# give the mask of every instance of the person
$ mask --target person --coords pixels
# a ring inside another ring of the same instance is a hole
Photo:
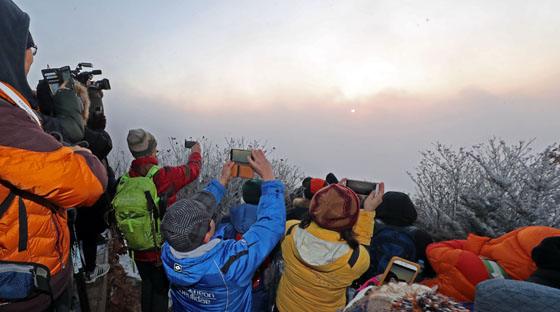
[[[242,184],[242,196],[244,203],[230,208],[230,214],[222,218],[216,227],[216,236],[220,236],[225,240],[229,239],[240,240],[243,236],[257,220],[258,206],[262,192],[261,193],[262,180],[258,179],[250,179]],[[268,291],[271,290],[265,274],[270,267],[270,257],[267,257],[255,273],[252,279],[252,306],[251,311],[266,311],[269,306],[269,296]]]
[[[317,178],[307,177],[302,182],[301,191],[299,192],[301,197],[297,197],[292,200],[292,208],[287,211],[287,220],[301,220],[307,212],[309,208],[310,201],[315,193],[320,189],[328,185],[327,181],[322,179]]]
[[[542,239],[542,242],[531,251],[531,256],[537,267],[525,281],[494,279],[484,281],[476,285],[475,302],[475,309],[482,312],[491,311],[550,311],[557,310],[560,303],[560,236],[553,236]]]
[[[106,119],[104,114],[91,113],[90,104],[92,92],[88,92],[91,87],[87,89],[82,86],[79,82],[75,81],[76,90],[78,95],[84,104],[83,116],[84,128],[84,135],[83,139],[88,145],[93,154],[98,157],[104,166],[108,176],[108,186],[106,191],[92,207],[83,207],[77,211],[77,216],[75,225],[78,239],[81,241],[85,265],[85,283],[92,283],[109,272],[110,266],[108,263],[97,263],[97,244],[105,239],[100,235],[108,228],[108,221],[106,217],[110,206],[110,199],[114,196],[116,185],[116,181],[114,171],[110,166],[107,157],[113,147],[111,138],[109,134],[105,129],[106,125]],[[101,118],[102,122],[96,122],[92,123],[90,119],[97,120]]]
[[[212,180],[207,187],[190,198],[178,201],[169,207],[161,225],[163,234],[166,241],[163,246],[162,257],[165,270],[170,280],[174,311],[250,311],[252,303],[252,279],[256,271],[284,234],[285,218],[284,188],[282,183],[276,180],[270,164],[261,150],[252,150],[252,159],[248,158],[249,164],[262,178],[261,194],[257,211],[257,221],[242,235],[241,240],[225,239],[219,235],[214,236],[215,226],[212,216],[225,193],[227,184],[231,179],[232,162],[227,162],[224,166],[219,180]]]
[[[366,248],[373,233],[375,211],[381,202],[384,191],[384,184],[380,183],[379,193],[371,192],[364,202],[364,209],[360,210],[360,201],[355,192],[341,184],[331,184],[317,191],[311,200],[309,211],[301,221],[291,220],[286,223],[286,233],[281,244],[282,255],[285,263],[285,271],[279,283],[275,306],[280,312],[289,311],[333,311],[346,305],[346,288],[367,270],[371,259]],[[344,179],[339,183],[344,183]]]
[[[541,226],[527,226],[505,234],[495,239],[469,234],[466,240],[457,240],[447,241],[430,244],[426,250],[427,257],[437,275],[435,278],[422,281],[421,284],[431,287],[438,285],[438,291],[459,301],[474,302],[476,285],[484,280],[505,278],[523,281],[530,277],[537,267],[531,256],[531,251],[547,237],[560,236],[560,229]]]
[[[161,248],[150,251],[133,251],[133,258],[139,272],[142,281],[141,304],[142,311],[168,311],[168,298],[169,284],[161,263]],[[157,189],[157,196],[167,198],[167,205],[173,204],[176,200],[176,195],[183,187],[196,180],[199,174],[202,160],[200,144],[197,142],[192,148],[187,164],[173,167],[167,166],[159,169],[153,176],[153,182]],[[130,178],[146,176],[152,167],[159,164],[156,158],[157,150],[157,141],[151,133],[142,129],[133,129],[128,132],[127,141],[129,149],[134,158],[128,173]]]
[[[368,279],[378,274],[382,274],[393,256],[398,256],[414,262],[420,260],[424,263],[424,267],[421,273],[421,278],[433,277],[435,273],[426,257],[425,251],[427,246],[433,242],[433,238],[425,231],[414,226],[417,216],[417,211],[410,197],[405,193],[393,191],[384,193],[382,202],[376,210],[375,225],[375,231],[370,244],[370,250],[385,251],[382,253],[377,253],[371,257],[371,263],[370,267],[366,273],[366,279],[362,278],[363,282]]]
[[[531,256],[537,268],[526,280],[526,281],[560,289],[560,236],[554,236],[543,239],[541,243],[532,250]]]
[[[26,78],[32,64],[36,46],[29,32],[30,17],[10,0],[0,0],[0,164],[0,233],[0,278],[3,282],[0,286],[0,311],[41,311],[51,308],[61,310],[69,309],[71,295],[69,285],[72,271],[69,258],[70,242],[66,208],[92,205],[103,192],[107,185],[107,176],[101,162],[86,149],[78,147],[65,147],[52,137],[43,131],[40,118],[31,108],[30,102],[35,100],[34,93],[29,86]],[[37,289],[21,281],[31,278],[42,282]],[[9,281],[19,280],[15,285]],[[30,276],[30,267],[34,276]]]

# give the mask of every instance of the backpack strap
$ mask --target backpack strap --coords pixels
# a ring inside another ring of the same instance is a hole
[[[18,251],[21,252],[26,250],[27,248],[28,236],[28,226],[27,213],[25,205],[21,196],[19,196],[19,240]]]
[[[286,237],[288,235],[291,235],[292,232],[295,226],[296,227],[298,224],[299,226],[299,223],[295,223],[297,224],[292,224],[294,225],[290,226],[286,233]]]
[[[152,166],[148,172],[147,171],[146,177],[152,179],[159,170],[161,167],[160,167],[156,165]]]
[[[0,205],[0,219],[3,215],[7,210],[15,197],[15,193],[14,193],[10,191],[10,192],[3,202]]]
[[[27,250],[28,234],[28,226],[27,213],[25,205],[21,196],[18,196],[18,210],[19,236],[18,251],[21,252]],[[0,219],[10,206],[17,195],[11,190],[8,195],[0,205]]]
[[[350,258],[348,262],[348,263],[352,269],[354,265],[355,265],[359,257],[360,251],[360,246],[358,246],[358,247],[354,249]]]

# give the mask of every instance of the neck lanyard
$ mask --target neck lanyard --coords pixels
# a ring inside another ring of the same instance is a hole
[[[16,105],[22,109],[41,127],[41,123],[38,117],[25,101],[3,82],[0,82],[0,90],[2,90]]]

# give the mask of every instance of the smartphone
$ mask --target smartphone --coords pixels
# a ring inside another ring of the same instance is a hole
[[[416,263],[410,261],[399,257],[393,257],[389,263],[378,285],[382,285],[389,282],[392,278],[399,282],[404,282],[410,284],[412,284],[420,271],[420,266]]]
[[[356,180],[352,180],[348,179],[345,185],[349,188],[353,190],[356,194],[363,195],[369,195],[372,191],[376,191],[377,192],[379,187],[379,183],[363,181]]]
[[[60,68],[60,75],[62,79],[62,80],[61,84],[66,81],[67,81],[66,88],[71,89],[69,90],[74,90],[74,83],[69,66],[65,66]]]
[[[58,73],[59,73],[58,69],[45,69],[41,70],[43,77],[48,84],[51,96],[54,96],[60,87],[61,83],[60,80]]]
[[[185,140],[185,148],[189,149],[193,147],[196,143],[196,141],[193,141]]]
[[[51,69],[45,69],[41,70],[43,77],[48,83],[50,92],[51,92],[51,96],[54,96],[60,87],[64,82],[64,81],[68,81],[67,88],[74,90],[74,85],[69,65],[64,67]]]
[[[254,178],[254,171],[249,165],[245,164],[235,163],[234,167],[232,169],[232,176],[250,179]]]
[[[251,151],[250,150],[232,149],[230,153],[230,157],[231,161],[241,164],[249,164],[248,157],[252,157]]]

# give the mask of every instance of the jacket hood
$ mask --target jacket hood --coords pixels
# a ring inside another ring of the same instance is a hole
[[[245,234],[249,229],[257,220],[257,214],[258,206],[250,204],[243,204],[230,208],[230,214],[231,222],[233,226],[237,233]]]
[[[28,83],[25,71],[25,56],[30,20],[29,16],[10,0],[0,0],[0,81],[7,83],[17,90],[32,106],[35,101],[35,95]]]
[[[417,211],[409,196],[406,193],[390,191],[383,194],[382,202],[376,210],[376,218],[382,220],[385,224],[397,226],[410,226],[417,220]]]

